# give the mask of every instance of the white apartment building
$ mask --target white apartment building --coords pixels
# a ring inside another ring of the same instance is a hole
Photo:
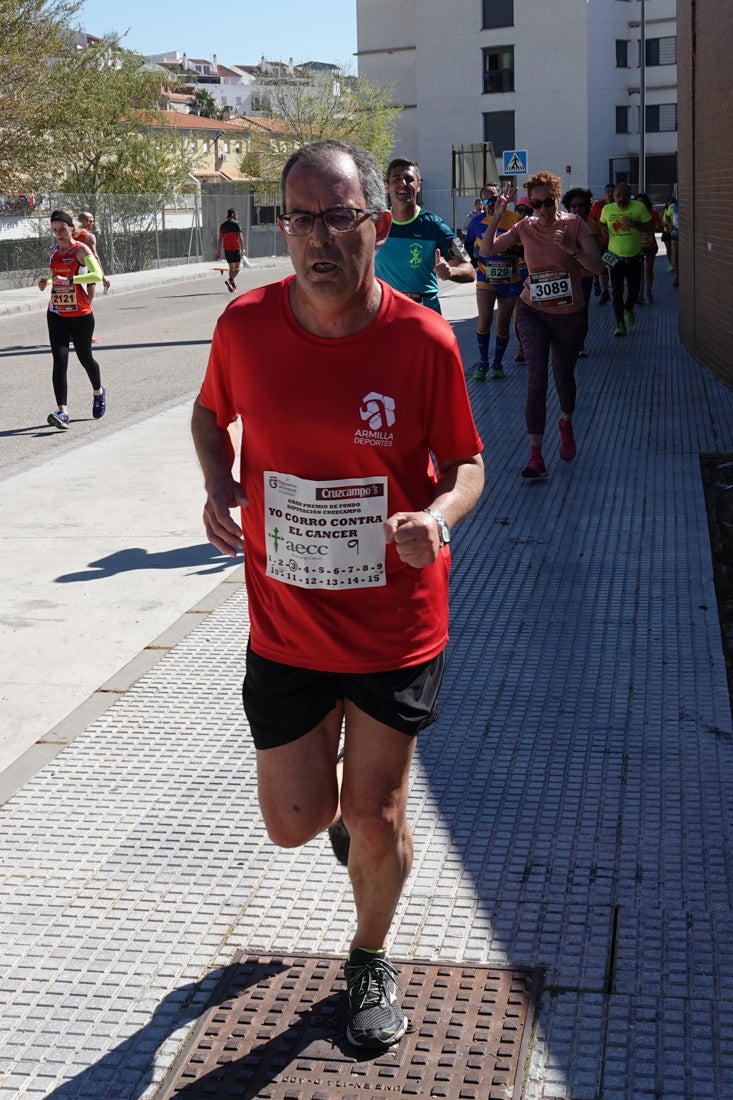
[[[659,202],[676,186],[677,112],[676,0],[357,0],[358,74],[393,87],[393,101],[403,108],[396,128],[395,153],[416,157],[424,180],[424,204],[452,221],[452,147],[491,141],[497,160],[495,180],[502,176],[504,150],[525,150],[528,172],[546,169],[561,177],[564,186],[585,186],[600,196],[607,181],[626,182],[639,189],[640,148],[645,150],[645,189]],[[457,201],[461,218],[472,202],[464,197]]]

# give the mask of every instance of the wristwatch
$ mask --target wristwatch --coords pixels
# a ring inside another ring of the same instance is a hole
[[[429,507],[421,510],[433,517],[438,525],[441,546],[449,543],[451,537],[450,530],[442,514],[436,510]]]

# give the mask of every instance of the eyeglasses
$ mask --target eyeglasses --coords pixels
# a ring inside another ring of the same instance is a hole
[[[305,237],[311,234],[317,220],[321,220],[328,231],[338,234],[352,231],[367,218],[376,216],[379,212],[375,210],[346,207],[334,207],[319,213],[299,212],[281,214],[280,220],[286,233],[293,236]]]
[[[556,199],[553,197],[549,197],[542,200],[536,199],[530,201],[532,208],[536,210],[540,209],[541,207],[550,208],[554,207],[556,204]]]
[[[495,205],[496,201],[496,196],[492,196],[487,198],[484,198],[480,200],[483,205]]]

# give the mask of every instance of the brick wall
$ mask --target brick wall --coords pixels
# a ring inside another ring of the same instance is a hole
[[[678,40],[678,112],[680,232],[680,330],[683,340],[697,358],[709,366],[733,389],[733,64],[733,5],[705,0],[678,0],[677,28]]]

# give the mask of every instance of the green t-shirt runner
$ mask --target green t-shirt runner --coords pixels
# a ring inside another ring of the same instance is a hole
[[[629,258],[640,254],[642,250],[642,231],[629,225],[627,219],[637,222],[651,222],[651,215],[644,204],[636,200],[630,199],[627,206],[621,207],[615,202],[607,203],[600,212],[600,222],[605,225],[609,236],[608,250],[621,258]]]

